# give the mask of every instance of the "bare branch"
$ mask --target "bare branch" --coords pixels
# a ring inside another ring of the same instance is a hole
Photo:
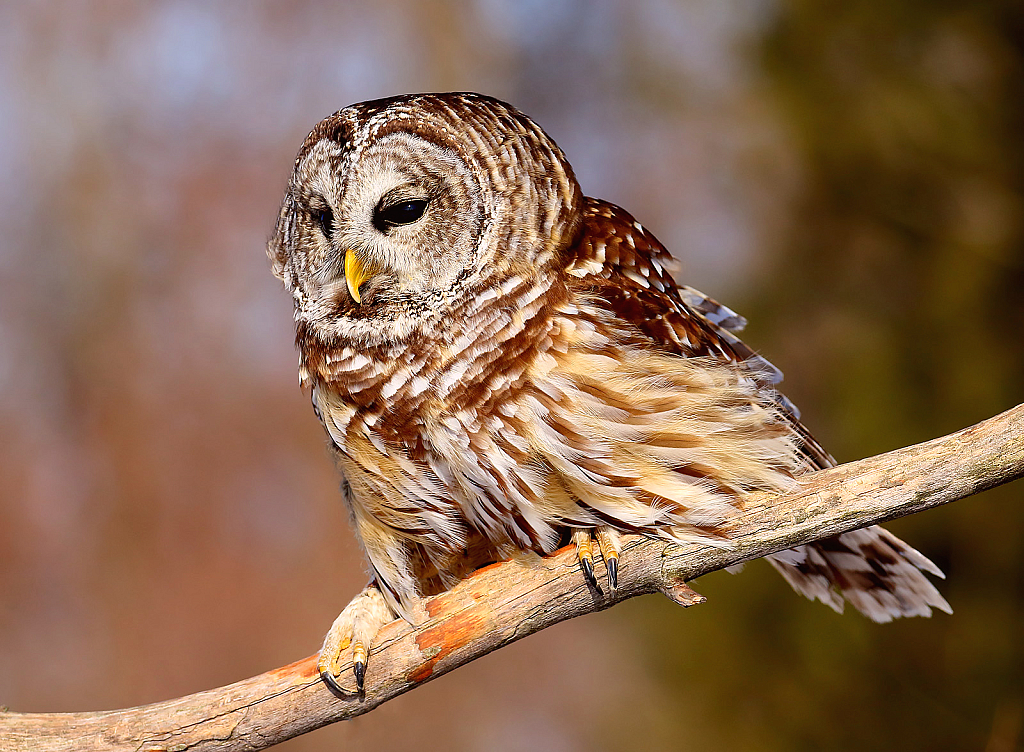
[[[678,546],[633,536],[625,540],[618,589],[614,594],[591,592],[578,569],[570,546],[545,559],[529,556],[487,567],[427,603],[429,620],[415,629],[402,622],[390,623],[377,638],[366,678],[366,696],[334,697],[318,678],[313,657],[225,687],[151,705],[115,711],[61,714],[0,713],[0,746],[5,752],[67,750],[83,752],[106,750],[259,750],[322,726],[359,715],[400,694],[502,646],[560,621],[609,607],[629,597],[660,591],[684,606],[703,601],[685,582],[739,562],[950,502],[1024,476],[1024,404],[998,416],[946,437],[804,476],[797,489],[784,495],[760,495],[747,502],[728,549],[699,545]]]

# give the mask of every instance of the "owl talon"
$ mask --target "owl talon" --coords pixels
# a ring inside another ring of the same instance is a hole
[[[606,560],[606,564],[608,575],[609,585],[612,590],[618,589],[617,588],[618,558],[613,556]]]
[[[353,662],[353,670],[357,684],[357,690],[361,695],[364,690],[366,663],[365,657],[361,658],[356,657]],[[356,647],[362,647],[361,645]]]
[[[335,621],[325,638],[318,660],[317,667],[321,678],[333,693],[341,697],[350,697],[354,694],[351,688],[344,687],[339,681],[342,671],[343,655],[351,645],[351,663],[356,685],[355,694],[361,695],[364,690],[366,672],[372,640],[381,627],[396,617],[376,586],[371,585],[358,594],[345,608]]]
[[[319,673],[321,679],[335,695],[344,698],[351,694],[341,686],[333,674],[328,670],[322,668]]]
[[[601,593],[594,571],[593,562],[593,557],[592,540],[590,531],[585,529],[575,529],[572,534],[572,540],[576,547],[577,557],[585,579],[589,587]]]
[[[605,560],[609,584],[611,591],[617,589],[618,569],[621,546],[618,531],[606,526],[596,528],[596,536],[602,556]]]
[[[588,558],[584,559],[580,559],[581,568],[582,568],[584,576],[588,584],[594,588],[600,590],[594,571],[592,560]]]
[[[588,585],[598,592],[602,592],[595,575],[593,560],[594,556],[593,539],[596,535],[600,554],[605,562],[610,590],[616,590],[618,582],[618,566],[621,547],[618,534],[611,528],[602,526],[595,529],[594,533],[587,529],[575,529],[572,534],[572,540],[576,547],[577,555],[583,573]]]

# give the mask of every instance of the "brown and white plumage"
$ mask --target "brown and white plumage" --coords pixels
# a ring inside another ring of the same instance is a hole
[[[671,277],[672,258],[654,237],[621,208],[583,195],[563,154],[537,125],[508,105],[477,94],[403,96],[348,107],[316,125],[300,151],[269,252],[276,272],[294,297],[300,372],[338,456],[354,525],[373,570],[374,582],[337,621],[323,653],[333,653],[326,674],[336,674],[338,651],[352,636],[364,655],[378,623],[394,613],[412,619],[420,596],[444,589],[480,565],[526,549],[549,554],[574,530],[601,531],[604,548],[618,530],[681,541],[699,538],[729,545],[725,531],[743,493],[786,489],[801,472],[834,464],[775,387],[782,374],[736,337],[743,318]],[[841,610],[844,597],[877,622],[950,608],[921,571],[942,576],[932,562],[876,526],[770,557],[771,562],[799,592]]]

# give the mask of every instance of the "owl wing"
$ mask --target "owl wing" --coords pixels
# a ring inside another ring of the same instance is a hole
[[[692,287],[677,284],[670,274],[680,266],[659,241],[627,212],[607,202],[587,198],[586,232],[575,248],[570,273],[583,269],[594,293],[610,307],[618,317],[631,323],[653,343],[669,352],[690,357],[709,356],[738,364],[756,380],[767,396],[781,408],[793,433],[799,438],[800,450],[806,457],[808,470],[835,466],[835,462],[800,421],[800,412],[793,403],[775,388],[784,376],[779,369],[752,349],[736,335],[748,323],[742,316]]]
[[[567,268],[570,275],[587,284],[588,294],[601,302],[636,331],[637,344],[692,358],[709,357],[737,364],[780,409],[779,413],[796,439],[807,471],[837,464],[800,421],[798,410],[776,389],[783,373],[735,336],[747,322],[730,309],[691,287],[677,285],[671,274],[678,264],[658,240],[627,212],[606,202],[587,198],[584,234],[574,248]],[[842,612],[844,598],[873,621],[884,622],[901,616],[930,615],[932,607],[949,613],[952,609],[923,573],[944,577],[941,571],[926,557],[877,525],[766,557],[796,591]]]

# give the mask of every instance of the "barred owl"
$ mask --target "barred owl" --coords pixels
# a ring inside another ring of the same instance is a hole
[[[349,648],[357,687],[361,690],[373,635],[395,616],[417,621],[422,597],[443,591],[478,567],[527,549],[544,555],[572,540],[585,578],[596,587],[593,558],[604,558],[609,587],[616,586],[622,532],[678,541],[720,539],[742,496],[756,490],[784,491],[798,474],[834,464],[775,387],[782,374],[735,336],[745,320],[708,297],[672,279],[673,258],[650,232],[618,206],[584,196],[562,151],[533,121],[506,103],[473,93],[403,96],[348,106],[316,125],[299,151],[269,251],[274,271],[293,297],[300,372],[343,474],[343,494],[370,566],[372,581],[343,611],[327,635],[318,663],[323,679],[340,692],[342,657]],[[769,556],[769,561],[797,591],[841,611],[844,599],[876,622],[950,608],[923,572],[942,576],[933,563],[879,526]]]

